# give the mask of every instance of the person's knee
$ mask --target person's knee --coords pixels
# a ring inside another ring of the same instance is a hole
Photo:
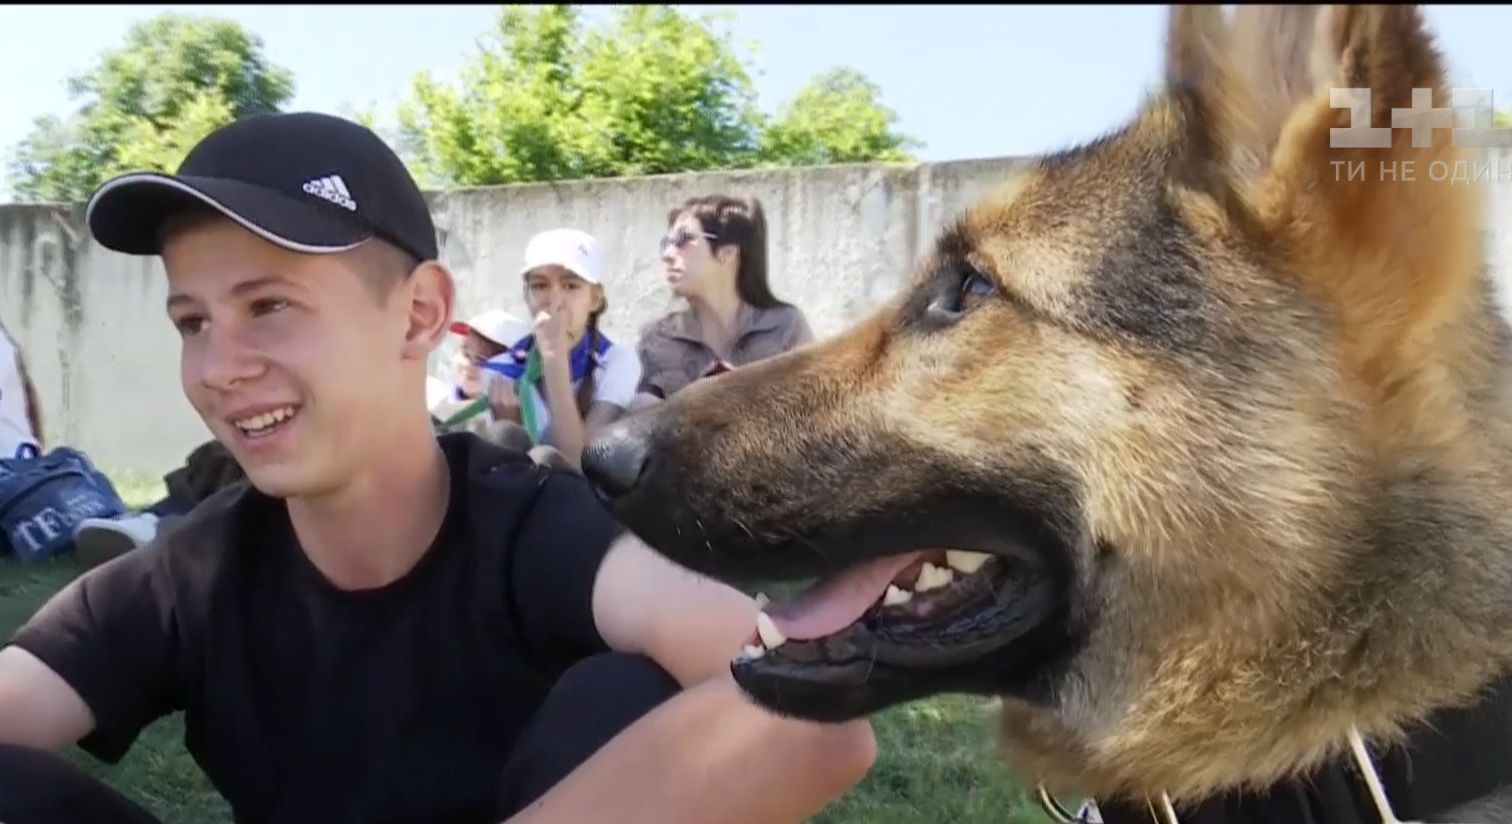
[[[645,656],[616,653],[603,653],[582,660],[565,671],[551,691],[554,697],[569,698],[569,703],[578,704],[600,701],[617,708],[633,718],[645,714],[679,691],[681,686],[667,671]]]
[[[0,744],[0,820],[12,824],[65,821],[81,824],[156,824],[156,819],[143,809],[55,753],[13,745]]]
[[[526,731],[516,743],[511,759],[500,778],[500,808],[505,818],[543,794],[620,733],[680,691],[679,684],[670,674],[646,657],[607,652],[584,659],[566,670],[556,681]]]
[[[0,744],[0,782],[7,786],[20,786],[52,778],[63,762],[57,755],[44,751],[12,744]],[[0,798],[5,797],[6,793],[0,793]]]
[[[547,743],[542,751],[552,758],[577,765],[633,724],[679,692],[680,686],[675,678],[648,657],[618,653],[605,653],[582,660],[564,672],[553,687],[543,710],[543,724],[563,733]]]
[[[27,796],[36,797],[40,792],[72,786],[81,781],[94,781],[84,771],[58,754],[49,751],[11,744],[0,744],[0,799],[18,798],[25,789]]]

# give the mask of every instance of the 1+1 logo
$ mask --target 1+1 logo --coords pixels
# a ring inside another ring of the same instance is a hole
[[[1411,131],[1411,145],[1416,148],[1431,148],[1435,130],[1451,129],[1451,147],[1467,149],[1493,149],[1512,148],[1512,128],[1495,126],[1492,89],[1454,88],[1450,90],[1450,107],[1433,106],[1431,89],[1413,88],[1410,108],[1392,108],[1390,127],[1376,127],[1371,124],[1372,92],[1370,88],[1332,88],[1330,102],[1332,107],[1350,110],[1350,126],[1331,129],[1330,147],[1351,149],[1390,148],[1392,128]],[[1445,160],[1436,160],[1429,166],[1428,175],[1433,181],[1449,179],[1453,182],[1493,179],[1493,163],[1489,161],[1473,164],[1460,159],[1453,170]],[[1416,171],[1412,160],[1382,162],[1377,179],[1413,181]],[[1364,161],[1346,162],[1332,160],[1337,180],[1364,180]],[[1512,181],[1512,163],[1504,168],[1495,168],[1494,180]]]

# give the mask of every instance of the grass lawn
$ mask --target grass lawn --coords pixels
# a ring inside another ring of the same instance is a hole
[[[953,696],[897,708],[874,719],[880,747],[877,765],[859,786],[812,821],[821,824],[893,824],[954,821],[987,824],[1039,824],[1048,820],[993,758],[993,713],[990,703]],[[74,749],[68,757],[154,811],[168,824],[212,824],[232,821],[227,808],[183,748],[181,718],[174,716],[162,719],[146,731],[131,753],[118,765],[106,767]],[[6,637],[47,598],[81,570],[71,560],[25,567],[0,561],[0,637]],[[144,505],[162,493],[156,479],[116,475],[116,483],[129,505]]]

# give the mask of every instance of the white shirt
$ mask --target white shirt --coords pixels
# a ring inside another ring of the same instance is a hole
[[[6,334],[0,332],[0,458],[12,458],[22,444],[39,445],[27,414],[27,400],[25,386],[20,369],[17,347]]]
[[[612,404],[627,410],[632,400],[641,376],[641,366],[638,354],[633,347],[613,343],[606,352],[600,364],[596,367],[593,401]],[[534,385],[530,387],[532,401],[538,411],[536,422],[544,434],[542,442],[550,444],[551,440],[549,428],[551,420],[550,409],[538,386]],[[513,391],[513,381],[490,370],[485,370],[485,392],[491,391],[493,382],[498,381],[508,385],[509,391]],[[509,358],[509,353],[505,352],[499,358]],[[573,384],[575,390],[580,381]],[[490,421],[494,420],[490,411]]]

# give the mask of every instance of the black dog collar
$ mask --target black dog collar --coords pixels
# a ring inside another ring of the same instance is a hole
[[[1470,707],[1439,711],[1412,732],[1403,745],[1373,753],[1357,738],[1350,754],[1301,778],[1283,781],[1260,793],[1229,793],[1191,805],[1172,806],[1164,797],[1136,800],[1108,800],[1072,813],[1041,790],[1040,801],[1053,819],[1066,822],[1102,822],[1106,824],[1387,824],[1418,821],[1443,814],[1512,785],[1512,676],[1496,682],[1484,701]]]

